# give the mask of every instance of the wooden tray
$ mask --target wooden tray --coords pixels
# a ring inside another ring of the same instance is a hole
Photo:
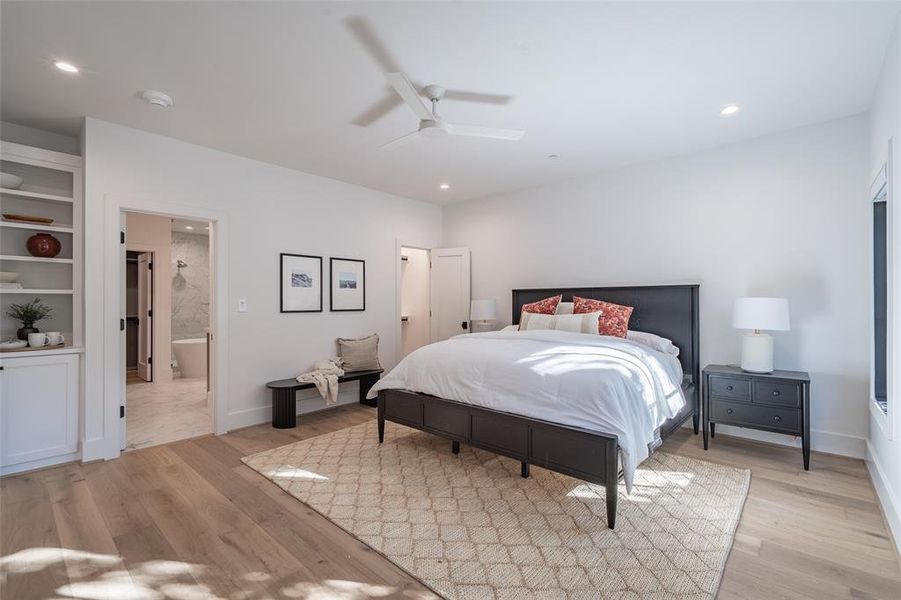
[[[0,353],[9,353],[30,352],[42,350],[46,350],[62,348],[66,345],[64,342],[58,344],[52,345],[48,345],[35,348],[33,347],[28,347],[5,349],[0,348]]]
[[[29,215],[24,215],[12,213],[3,213],[2,215],[3,219],[7,221],[32,223],[48,225],[53,223],[54,219]]]

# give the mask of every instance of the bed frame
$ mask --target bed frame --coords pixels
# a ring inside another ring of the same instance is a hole
[[[616,436],[493,410],[406,390],[381,390],[378,394],[378,442],[383,443],[385,421],[390,421],[450,439],[453,453],[458,453],[461,442],[521,461],[521,476],[529,477],[529,465],[533,464],[589,482],[605,485],[608,528],[615,528],[617,485],[621,472],[618,467],[618,440]],[[699,383],[700,379],[698,285],[676,285],[523,289],[512,291],[512,323],[518,324],[523,304],[562,294],[564,301],[572,301],[573,296],[609,301],[634,307],[629,325],[630,329],[654,333],[672,340],[680,349],[680,361],[684,372],[683,385],[687,405],[679,414],[661,425],[660,434],[663,440],[691,417],[696,435],[699,427]]]

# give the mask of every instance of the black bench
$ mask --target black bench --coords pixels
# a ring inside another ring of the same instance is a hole
[[[291,428],[296,427],[296,394],[298,390],[314,388],[314,383],[302,383],[293,378],[268,382],[266,387],[272,390],[272,426],[276,428]],[[370,389],[379,379],[383,369],[347,372],[338,379],[339,383],[354,381],[359,381],[359,403],[375,407],[378,403],[375,399],[367,400],[366,396]]]

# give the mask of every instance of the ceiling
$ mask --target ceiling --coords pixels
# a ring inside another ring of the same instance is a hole
[[[82,116],[95,117],[264,161],[412,198],[447,203],[539,185],[858,113],[868,109],[899,5],[891,2],[802,3],[574,3],[546,2],[512,3],[94,2],[3,2],[0,28],[0,113],[1,119],[71,135],[78,134]],[[441,102],[441,112],[451,122],[527,130],[520,142],[470,138],[423,139],[392,151],[377,146],[416,128],[417,120],[408,108],[397,104],[382,75],[398,68],[419,84],[437,83],[459,92]],[[138,98],[139,90],[161,89],[175,98],[173,109],[151,108]],[[77,76],[59,72],[51,63],[64,58],[83,69]],[[733,101],[742,107],[738,115],[722,117],[719,109]]]
[[[173,218],[171,221],[171,230],[174,232],[189,234],[209,236],[209,223],[204,221],[199,221],[177,218]]]

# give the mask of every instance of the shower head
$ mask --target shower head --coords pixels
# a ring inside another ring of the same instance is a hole
[[[179,269],[183,268],[188,267],[188,264],[182,260],[180,259],[178,259],[176,265],[177,263],[177,268]]]

